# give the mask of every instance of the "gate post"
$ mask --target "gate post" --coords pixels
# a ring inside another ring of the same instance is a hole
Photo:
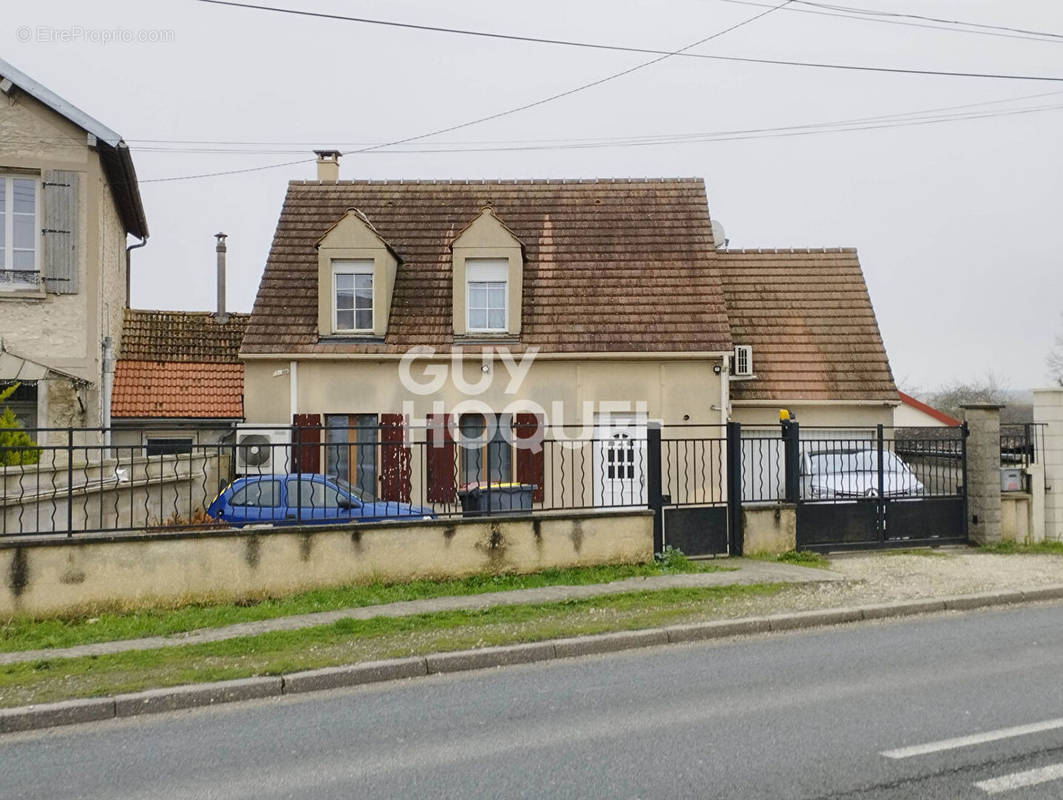
[[[995,544],[1000,542],[1002,537],[1002,515],[1000,481],[1000,405],[985,403],[963,405],[964,416],[969,432],[966,449],[967,462],[965,491],[967,496],[969,537],[979,544]]]
[[[661,422],[652,420],[647,422],[647,493],[648,507],[654,512],[653,529],[653,553],[663,552],[664,543],[663,534],[662,459],[661,428]]]
[[[741,440],[741,424],[737,422],[727,422],[726,443],[727,452],[726,465],[727,513],[728,551],[731,556],[743,556],[744,540],[742,522],[742,492],[743,486]]]
[[[800,444],[799,423],[793,420],[783,420],[781,424],[782,428],[782,437],[784,444],[784,474],[785,500],[789,503],[797,503],[800,498]]]

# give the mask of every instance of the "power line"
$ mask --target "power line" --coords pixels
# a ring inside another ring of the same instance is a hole
[[[343,155],[371,152],[386,147],[392,147],[448,133],[531,109],[607,83],[648,67],[708,42],[758,20],[794,1],[784,0],[778,5],[722,30],[700,39],[675,51],[667,52],[655,58],[626,69],[533,102],[432,131],[385,143],[365,147]],[[268,165],[238,170],[231,170],[187,176],[176,176],[144,180],[143,183],[169,182],[259,171],[306,163],[314,159],[305,159],[297,161]],[[199,0],[219,4],[227,4],[220,0]]]
[[[984,36],[1042,42],[1052,44],[1060,43],[1055,39],[1060,35],[1052,33],[1030,31],[1021,33],[1008,32],[1016,29],[1001,28],[988,30],[978,30],[960,27],[945,27],[941,25],[902,19],[891,19],[868,16],[867,10],[836,6],[830,6],[807,3],[806,5],[816,5],[822,8],[837,8],[839,11],[819,10],[812,8],[787,7],[786,12],[832,17],[854,21],[918,28],[943,32]],[[767,3],[750,0],[720,0],[720,2],[753,7],[768,7]],[[987,28],[996,28],[996,26],[977,26]],[[842,8],[852,13],[843,13]]]
[[[817,2],[810,0],[794,0],[797,4],[832,10],[871,16],[902,18],[982,29],[1014,33],[1058,39],[1063,39],[1063,34],[1025,29],[1014,27],[992,25],[940,18],[915,14],[858,8]]]
[[[818,128],[878,121],[897,120],[946,112],[998,105],[1061,95],[1063,91],[1054,91],[1019,96],[862,117],[773,127],[710,132],[690,132],[670,134],[651,134],[639,136],[570,138],[562,139],[474,140],[441,142],[441,147],[468,147],[475,148],[492,145],[517,145],[521,144],[542,145],[576,143],[623,142],[646,139],[661,139],[722,134],[776,131],[803,128]],[[323,146],[323,142],[330,141],[335,148],[362,147],[378,143],[369,142],[337,143],[334,139],[262,141],[232,140],[158,139],[128,139],[126,143],[149,145],[134,147],[139,151],[152,152],[225,153],[284,154],[302,152],[310,148]],[[300,147],[300,150],[278,150],[256,149],[282,146]],[[183,145],[211,145],[216,147],[204,149],[187,148]],[[420,150],[408,149],[400,152],[423,152]],[[37,139],[25,139],[34,142],[42,141]],[[448,152],[445,150],[434,150],[431,152]]]
[[[236,2],[229,0],[195,0],[201,3],[252,10],[257,10],[324,19],[495,39],[633,53],[671,56],[729,62],[825,69],[950,77],[1063,82],[1063,76],[1028,75],[889,67],[733,56],[669,51],[649,48],[614,45],[574,40],[566,40],[407,23],[383,20]],[[760,7],[769,7],[761,3],[747,3]]]

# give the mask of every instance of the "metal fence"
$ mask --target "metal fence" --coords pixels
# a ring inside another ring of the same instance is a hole
[[[73,534],[83,532],[190,529],[214,526],[408,520],[536,511],[583,511],[647,507],[650,468],[656,469],[673,505],[726,502],[723,426],[667,426],[660,434],[660,466],[651,465],[648,450],[649,433],[645,422],[550,426],[505,417],[494,428],[485,420],[415,426],[381,417],[370,424],[241,427],[210,436],[164,427],[105,429],[30,429],[27,442],[0,444],[0,534]]]

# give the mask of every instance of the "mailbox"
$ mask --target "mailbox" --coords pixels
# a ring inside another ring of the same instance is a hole
[[[1001,492],[1020,492],[1025,491],[1025,483],[1023,470],[1018,468],[1001,468]]]

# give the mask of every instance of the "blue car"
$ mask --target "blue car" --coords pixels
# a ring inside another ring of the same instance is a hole
[[[317,474],[299,474],[250,476],[239,478],[228,485],[208,506],[207,511],[211,517],[237,527],[258,524],[282,525],[429,519],[436,518],[431,508],[393,501],[376,501],[363,498],[363,493],[344,479]]]

